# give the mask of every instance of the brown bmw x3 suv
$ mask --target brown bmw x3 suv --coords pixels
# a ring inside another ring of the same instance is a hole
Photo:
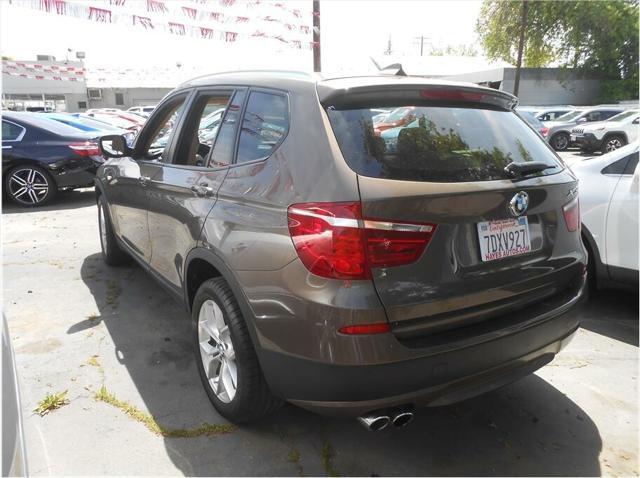
[[[100,144],[106,160],[96,178],[101,245],[105,261],[112,266],[133,258],[189,309],[193,326],[193,345],[199,373],[210,400],[221,415],[234,422],[256,421],[285,401],[325,414],[357,417],[371,429],[408,424],[416,407],[449,404],[498,387],[529,374],[551,361],[578,329],[578,319],[568,311],[584,296],[587,261],[581,240],[577,180],[539,135],[513,111],[518,100],[508,94],[474,85],[396,76],[357,77],[328,79],[302,73],[258,71],[217,74],[194,79],[179,86],[158,105],[131,147],[119,136],[102,137]],[[391,110],[412,107],[414,120],[378,135],[372,118],[383,108]]]

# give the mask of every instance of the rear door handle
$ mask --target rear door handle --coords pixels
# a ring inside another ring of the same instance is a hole
[[[215,194],[215,190],[213,188],[209,187],[206,185],[194,185],[190,187],[191,191],[195,192],[197,196],[202,197],[211,197]]]

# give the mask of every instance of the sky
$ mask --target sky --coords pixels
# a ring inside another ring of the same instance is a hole
[[[20,60],[35,60],[35,54],[49,54],[64,60],[68,48],[85,52],[87,67],[124,67],[173,66],[178,62],[185,66],[194,65],[201,69],[210,70],[260,68],[270,67],[312,70],[312,52],[308,50],[299,51],[286,47],[274,52],[273,44],[247,43],[228,44],[218,40],[202,40],[146,31],[113,24],[109,25],[46,13],[12,5],[3,0],[0,5],[0,49],[3,55]],[[478,45],[474,27],[482,2],[463,0],[321,0],[322,59],[323,71],[339,71],[370,63],[369,55],[381,56],[390,37],[394,56],[419,55],[420,47],[415,37],[425,36],[425,53],[430,44],[440,48],[449,45],[469,44]],[[311,10],[311,0],[288,0],[287,6]],[[104,6],[104,1],[96,1],[95,5]]]

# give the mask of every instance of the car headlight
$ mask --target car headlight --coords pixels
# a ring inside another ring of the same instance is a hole
[[[600,127],[595,129],[596,131],[600,131],[605,130],[605,127]]]

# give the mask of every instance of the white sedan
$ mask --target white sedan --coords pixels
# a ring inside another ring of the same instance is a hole
[[[639,143],[635,142],[605,155],[573,163],[570,167],[579,179],[580,203],[583,239],[589,254],[589,272],[597,288],[622,287],[638,290],[638,257],[639,241],[638,202],[639,176],[638,165]]]

